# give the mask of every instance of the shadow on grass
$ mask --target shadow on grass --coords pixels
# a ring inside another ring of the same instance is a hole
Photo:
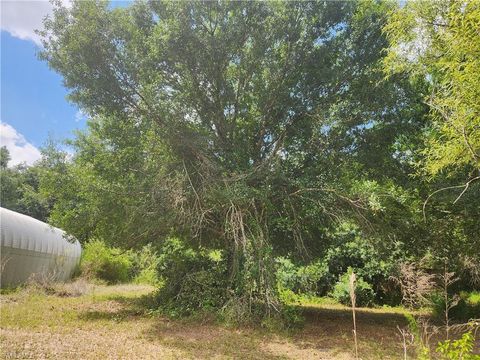
[[[336,354],[345,354],[349,357],[353,352],[352,325],[352,316],[349,309],[335,309],[312,306],[302,308],[305,318],[304,327],[288,334],[284,332],[271,332],[258,328],[229,328],[218,324],[213,320],[202,321],[184,320],[176,320],[150,315],[155,308],[155,292],[137,297],[118,295],[105,296],[101,306],[88,309],[79,314],[79,318],[85,321],[112,321],[125,323],[149,319],[147,327],[142,329],[141,337],[150,342],[177,349],[188,356],[200,358],[211,358],[215,357],[276,359],[281,358],[336,358]],[[362,358],[377,359],[397,358],[402,352],[397,326],[406,326],[407,322],[403,314],[372,312],[359,309],[357,313],[357,324],[360,352]]]
[[[134,322],[148,319],[147,327],[142,329],[140,336],[150,342],[178,350],[189,357],[201,358],[224,357],[235,358],[276,359],[280,356],[275,356],[262,347],[262,341],[267,336],[264,331],[251,329],[230,329],[217,324],[213,318],[203,317],[203,321],[190,319],[175,320],[159,316],[158,313],[151,315],[155,309],[156,299],[156,294],[152,293],[138,297],[126,296],[119,294],[104,296],[92,307],[83,311],[78,315],[79,319],[89,322],[114,321],[128,326],[129,322]]]
[[[304,329],[299,333],[292,337],[297,340],[301,339],[311,346],[335,348],[353,349],[353,327],[352,314],[349,309],[335,309],[316,307],[304,307],[305,323]],[[385,357],[398,355],[401,354],[402,348],[397,327],[406,327],[408,323],[404,315],[400,313],[380,312],[372,312],[368,310],[356,309],[357,334],[361,356],[364,352],[364,357],[374,352]]]
[[[261,359],[278,359],[279,356],[272,354],[264,344],[271,340],[271,336],[259,330],[249,329],[233,329],[214,324],[196,324],[192,322],[173,322],[158,319],[152,327],[145,331],[144,336],[150,341],[158,343],[168,347],[177,349],[190,356],[197,358],[224,358]]]
[[[307,323],[323,323],[330,320],[336,321],[341,320],[347,327],[351,325],[352,319],[352,313],[350,309],[346,308],[326,308],[315,306],[302,306],[304,314],[307,320]],[[397,325],[402,326],[407,324],[404,314],[385,311],[385,312],[378,311],[374,312],[368,309],[356,308],[356,317],[359,324],[371,324],[376,326],[381,325],[396,328]]]
[[[116,294],[102,297],[100,304],[102,304],[101,309],[94,308],[86,310],[78,314],[78,319],[86,321],[101,321],[110,320],[118,322],[137,320],[148,316],[149,312],[155,309],[155,292],[137,297]]]
[[[348,358],[353,357],[352,316],[348,309],[327,309],[315,307],[301,307],[305,317],[304,327],[288,333],[284,332],[270,332],[257,328],[229,328],[212,323],[208,324],[200,324],[192,322],[184,323],[176,321],[159,320],[144,334],[149,340],[162,343],[167,346],[179,349],[196,357],[209,358],[218,356],[222,357],[245,358],[309,358]],[[401,327],[408,324],[403,314],[391,313],[375,313],[359,310],[357,314],[360,354],[363,358],[374,359],[389,359],[398,358],[402,353],[402,347],[398,335],[397,325]]]

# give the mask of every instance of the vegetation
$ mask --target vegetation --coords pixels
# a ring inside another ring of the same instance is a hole
[[[360,277],[356,277],[355,285],[355,289],[351,291],[351,277],[353,273],[351,267],[348,272],[341,276],[340,280],[336,283],[333,289],[331,296],[340,303],[348,306],[351,302],[351,292],[353,291],[355,295],[356,303],[359,306],[365,306],[372,305],[374,300],[375,294],[370,284],[366,282]]]
[[[432,123],[426,136],[427,146],[424,150],[426,173],[432,176],[438,175],[443,171],[453,176],[459,168],[470,173],[470,182],[479,180],[480,158],[480,136],[478,130],[480,126],[479,107],[478,99],[480,86],[478,74],[480,49],[478,38],[478,24],[480,20],[480,6],[478,1],[452,1],[441,3],[432,2],[428,3],[411,2],[394,13],[385,29],[390,41],[389,56],[384,60],[391,72],[407,72],[411,77],[422,77],[428,86],[423,94],[430,109],[429,117]],[[464,190],[468,189],[468,182],[464,186]]]
[[[454,341],[446,340],[438,345],[437,351],[442,354],[447,359],[459,359],[472,360],[478,359],[477,355],[473,354],[474,343],[475,339],[471,331],[469,331],[464,333],[460,339]]]
[[[1,180],[0,197],[2,206],[21,213],[26,214],[43,221],[47,221],[51,205],[48,197],[40,193],[40,174],[45,168],[45,164],[40,162],[35,166],[29,167],[23,164],[18,165],[14,167],[8,167],[8,164],[11,159],[7,148],[4,146],[0,148],[0,176]]]
[[[177,317],[210,313],[230,324],[294,324],[306,314],[294,306],[328,296],[345,305],[370,306],[404,306],[415,311],[430,308],[444,324],[447,341],[438,350],[447,357],[470,350],[472,331],[460,339],[448,339],[451,327],[480,316],[476,300],[480,286],[480,112],[480,40],[480,1],[396,2],[361,0],[357,1],[248,2],[244,1],[184,2],[138,1],[121,8],[102,1],[73,1],[70,8],[58,3],[40,31],[44,44],[39,57],[63,77],[70,98],[88,117],[88,127],[66,143],[74,150],[71,156],[52,143],[43,148],[43,159],[33,166],[8,167],[9,151],[1,150],[2,205],[44,220],[71,233],[84,244],[83,270],[110,283],[127,281],[148,282],[158,288],[156,305],[163,313]],[[412,319],[417,328],[399,327],[406,352],[410,335],[417,349],[422,348],[421,334],[432,333],[419,317]],[[362,316],[357,312],[355,333],[362,353]],[[425,357],[434,354],[436,347],[426,347]],[[354,293],[350,281],[353,272],[356,278]]]
[[[227,327],[207,317],[203,317],[201,322],[196,319],[178,319],[166,318],[156,310],[155,287],[143,285],[101,285],[78,281],[65,284],[56,284],[56,292],[46,292],[37,286],[30,286],[0,296],[0,338],[2,345],[0,352],[2,358],[82,358],[86,359],[135,357],[140,358],[158,357],[163,359],[186,358],[221,358],[312,359],[325,358],[354,359],[354,349],[351,338],[352,322],[349,308],[331,301],[320,304],[305,304],[303,308],[307,316],[304,326],[287,332],[256,327]],[[369,359],[399,359],[403,351],[396,327],[408,327],[408,321],[405,309],[384,307],[378,309],[356,308],[359,357]],[[471,344],[470,335],[466,335],[463,341],[457,342],[460,336],[441,346],[450,353],[467,350]],[[430,339],[434,351],[437,347],[437,342],[444,339],[438,334]],[[408,358],[413,358],[417,349],[411,345],[408,349]],[[467,333],[476,329],[467,326]]]
[[[104,280],[108,283],[127,282],[132,265],[130,257],[126,254],[122,254],[121,250],[114,248],[109,248],[102,242],[98,240],[92,240],[85,245],[82,257],[81,268],[83,274],[87,277],[93,277]]]
[[[217,358],[224,359],[238,358],[295,359],[316,359],[320,357],[350,359],[350,338],[351,328],[348,308],[341,306],[334,310],[311,308],[310,312],[314,314],[304,327],[294,333],[270,332],[260,328],[241,328],[225,327],[205,317],[200,321],[169,319],[155,314],[149,307],[153,300],[152,286],[131,285],[91,285],[86,293],[68,297],[34,291],[21,291],[1,296],[0,338],[2,343],[0,351],[2,358],[14,357],[21,358],[83,358],[87,359],[110,358],[145,358],[154,357],[169,359]],[[395,325],[404,323],[402,316],[387,309],[375,312],[359,309],[357,313],[358,322],[364,324],[359,335],[359,353],[362,358],[375,359],[397,359],[400,349],[395,334]]]
[[[109,284],[130,282],[153,285],[160,285],[157,266],[158,268],[159,259],[158,255],[152,250],[151,246],[146,246],[137,251],[123,251],[118,248],[108,247],[103,241],[93,239],[85,244],[82,254],[80,269],[80,274],[82,278],[104,281]]]

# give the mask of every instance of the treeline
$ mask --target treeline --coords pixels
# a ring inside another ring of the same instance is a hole
[[[63,76],[70,97],[89,117],[87,128],[69,142],[75,151],[71,158],[49,146],[42,161],[32,168],[2,168],[2,183],[8,176],[22,183],[9,195],[2,194],[3,204],[43,219],[70,232],[83,242],[96,238],[121,248],[139,248],[149,243],[166,258],[158,269],[164,282],[162,293],[164,303],[188,313],[203,307],[220,310],[232,318],[250,319],[275,314],[282,308],[279,293],[285,290],[323,295],[343,292],[341,284],[350,268],[362,277],[366,304],[395,304],[401,302],[401,287],[391,279],[399,275],[401,264],[421,263],[430,274],[442,270],[445,264],[461,278],[454,286],[463,290],[478,289],[478,261],[480,257],[480,42],[478,36],[480,5],[477,1],[413,2],[400,6],[390,2],[363,1],[333,2],[136,2],[125,8],[112,8],[105,2],[75,1],[70,9],[58,5],[44,24],[42,59]]]

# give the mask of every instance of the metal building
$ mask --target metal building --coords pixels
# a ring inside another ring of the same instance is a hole
[[[0,287],[6,287],[18,285],[27,281],[33,277],[37,277],[57,281],[69,280],[79,263],[81,252],[81,246],[78,241],[61,230],[33,218],[4,208],[0,208],[0,232],[1,236],[0,259],[0,269],[1,273],[0,282]]]

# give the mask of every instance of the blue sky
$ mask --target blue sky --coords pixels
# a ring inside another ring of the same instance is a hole
[[[34,29],[40,27],[42,18],[51,11],[51,6],[48,2],[36,1],[19,1],[15,2],[2,2],[1,59],[1,106],[0,110],[1,130],[1,145],[9,148],[12,157],[11,166],[24,161],[31,165],[40,155],[38,148],[44,145],[49,136],[57,140],[62,140],[73,136],[73,129],[85,127],[85,121],[77,107],[66,100],[67,91],[62,84],[62,78],[57,74],[49,69],[45,62],[38,60],[39,40],[38,36],[34,33]]]
[[[16,131],[24,136],[27,141],[38,147],[42,145],[49,135],[57,139],[63,139],[72,135],[72,129],[84,127],[85,121],[77,115],[78,109],[66,100],[67,91],[62,85],[62,78],[48,68],[47,64],[37,59],[38,46],[32,41],[17,38],[2,30],[1,38],[1,121],[13,127]]]
[[[67,90],[62,86],[62,77],[50,70],[45,62],[38,60],[37,55],[41,41],[34,31],[42,26],[42,19],[51,12],[51,4],[47,1],[1,1],[1,75],[0,140],[1,146],[7,146],[13,158],[9,165],[13,165],[23,162],[31,164],[40,157],[38,148],[44,145],[49,136],[58,141],[73,137],[73,130],[85,128],[85,118],[74,104],[70,103],[66,100]],[[127,2],[113,2],[113,6],[127,6]],[[69,0],[61,0],[68,5]]]

